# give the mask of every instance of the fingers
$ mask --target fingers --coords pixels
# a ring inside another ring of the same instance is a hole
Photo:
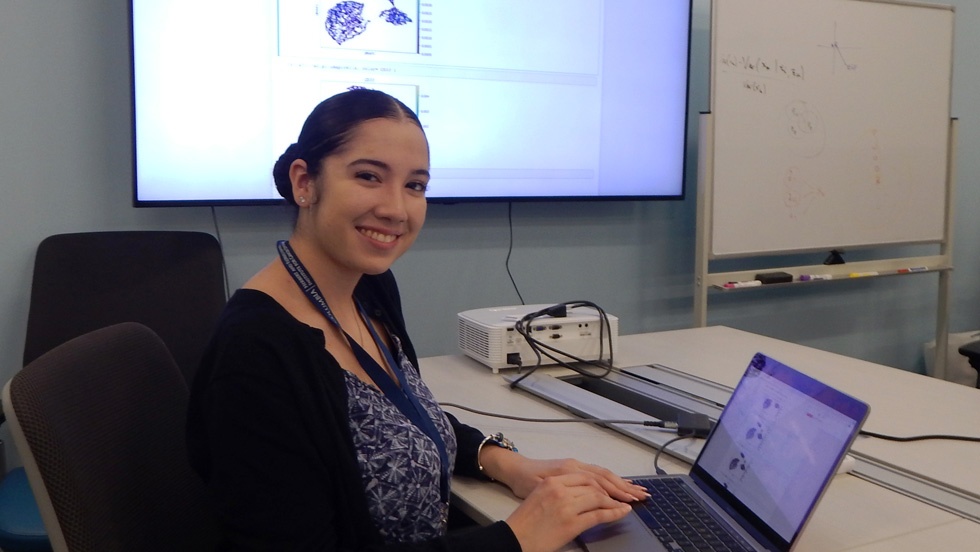
[[[554,550],[565,544],[587,529],[597,524],[617,520],[629,513],[630,506],[611,497],[598,483],[594,475],[583,471],[546,478],[507,520],[525,552],[538,552]]]
[[[584,526],[576,535],[596,525],[603,523],[609,523],[621,519],[632,511],[632,509],[629,504],[618,502],[615,507],[605,508],[600,508],[582,512],[579,517]]]
[[[627,502],[642,501],[651,497],[644,487],[637,485],[632,482],[615,475],[607,470],[603,470],[604,473],[598,474],[600,484],[609,495],[619,500]]]
[[[504,481],[519,498],[527,498],[533,490],[547,478],[561,475],[582,474],[588,477],[609,496],[619,501],[630,502],[645,500],[650,497],[643,488],[619,477],[609,470],[595,465],[584,463],[574,459],[540,460],[531,459],[512,453],[508,457],[507,469],[498,474],[498,479]]]
[[[569,459],[562,462],[558,472],[563,473],[585,472],[592,475],[603,490],[610,496],[618,500],[625,502],[643,501],[650,496],[643,487],[635,484],[618,476],[606,468]]]
[[[540,486],[541,500],[553,504],[556,510],[564,510],[564,514],[573,525],[575,535],[596,524],[618,519],[630,511],[632,507],[627,503],[611,497],[591,475],[584,472],[549,477]]]

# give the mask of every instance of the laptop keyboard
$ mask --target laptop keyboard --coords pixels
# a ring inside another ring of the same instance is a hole
[[[715,520],[697,497],[693,496],[681,480],[668,478],[634,479],[635,483],[646,487],[651,496],[648,500],[634,505],[634,509],[640,517],[667,549],[673,551],[694,551],[698,552],[711,551],[752,551],[749,545],[739,536],[731,532]]]

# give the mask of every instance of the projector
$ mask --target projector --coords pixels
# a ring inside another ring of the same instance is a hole
[[[537,357],[522,335],[515,330],[514,325],[526,315],[553,306],[548,304],[534,305],[506,306],[475,309],[458,313],[458,342],[460,350],[465,354],[488,366],[496,373],[502,368],[517,368],[517,364],[509,361],[520,359],[521,366],[534,366],[537,362]],[[569,355],[585,360],[599,360],[600,338],[603,340],[602,359],[608,359],[610,354],[610,343],[604,326],[600,337],[600,318],[598,311],[588,307],[569,307],[565,317],[542,316],[532,321],[530,329],[531,336],[546,345],[564,352],[564,355],[549,351],[554,356],[564,361],[575,362]],[[606,314],[614,352],[618,339],[618,317]],[[541,365],[557,363],[542,355]]]

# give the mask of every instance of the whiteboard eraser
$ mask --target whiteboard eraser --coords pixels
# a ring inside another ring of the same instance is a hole
[[[778,272],[768,272],[756,274],[755,279],[760,281],[764,284],[784,283],[793,281],[793,276],[786,272],[776,271]]]

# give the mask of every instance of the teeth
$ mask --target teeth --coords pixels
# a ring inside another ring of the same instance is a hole
[[[388,243],[392,242],[396,239],[397,235],[388,234],[384,234],[377,232],[369,230],[363,229],[358,230],[363,234],[373,239],[384,243]]]

